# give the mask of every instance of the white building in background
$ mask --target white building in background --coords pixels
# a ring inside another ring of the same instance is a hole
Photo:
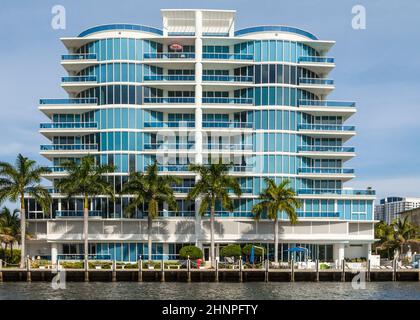
[[[128,217],[125,210],[129,198],[123,195],[113,202],[101,195],[91,202],[89,229],[90,255],[108,256],[119,261],[135,261],[150,250],[156,259],[172,259],[183,245],[191,243],[202,247],[207,260],[209,249],[209,217],[198,215],[198,206],[184,199],[197,177],[188,170],[188,163],[209,163],[213,156],[227,158],[234,163],[231,174],[239,178],[243,193],[242,199],[235,199],[235,212],[225,212],[218,206],[216,216],[216,253],[224,245],[231,243],[264,245],[271,258],[274,254],[273,222],[266,219],[254,221],[251,210],[264,186],[264,177],[272,177],[277,183],[286,178],[290,180],[303,204],[298,213],[299,222],[293,227],[282,212],[279,222],[279,256],[284,262],[292,258],[291,248],[298,246],[308,248],[309,258],[330,261],[369,255],[374,236],[374,190],[356,190],[345,188],[344,183],[354,178],[354,169],[345,167],[346,162],[355,156],[355,148],[346,144],[356,133],[355,126],[344,124],[356,111],[355,102],[330,100],[328,96],[334,89],[334,81],[327,76],[335,67],[335,59],[326,55],[335,42],[321,39],[311,33],[294,27],[267,25],[235,30],[235,10],[162,10],[163,29],[130,24],[115,24],[93,27],[76,36],[61,39],[68,52],[62,56],[62,65],[69,75],[62,78],[61,86],[69,96],[61,99],[41,99],[39,109],[49,120],[39,128],[49,143],[41,146],[41,154],[51,161],[51,173],[46,176],[52,183],[66,174],[60,165],[67,159],[76,160],[87,154],[94,155],[99,163],[117,165],[117,171],[110,177],[117,195],[130,172],[143,170],[149,164],[158,161],[161,174],[173,174],[182,178],[182,184],[174,187],[180,210],[172,213],[164,205],[153,226],[153,247],[147,248],[147,212],[139,208],[134,217]],[[81,198],[68,199],[51,189],[53,200],[50,217],[43,215],[34,200],[27,200],[28,231],[35,236],[28,242],[28,254],[50,256],[52,260],[83,254],[83,203]],[[171,134],[172,141],[161,138]]]
[[[378,220],[384,221],[389,224],[395,219],[398,218],[398,214],[403,212],[409,210],[420,207],[420,197],[388,197],[380,200],[380,204],[375,206],[375,219]]]

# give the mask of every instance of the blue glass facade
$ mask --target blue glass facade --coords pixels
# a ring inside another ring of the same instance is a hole
[[[251,210],[264,186],[264,177],[271,177],[278,182],[288,178],[302,200],[303,206],[298,213],[300,220],[339,221],[373,221],[374,190],[350,190],[344,188],[344,183],[354,177],[354,169],[344,167],[347,160],[354,156],[354,149],[346,142],[355,133],[355,128],[344,123],[355,111],[355,103],[329,100],[325,97],[334,89],[334,81],[325,77],[334,66],[334,59],[325,56],[327,49],[313,34],[295,28],[279,26],[269,26],[244,29],[219,41],[204,32],[198,43],[194,33],[175,38],[157,29],[133,25],[111,25],[92,28],[81,33],[78,38],[85,39],[94,33],[101,36],[82,43],[62,58],[64,67],[68,66],[69,76],[62,79],[63,88],[69,92],[69,99],[44,99],[39,102],[41,106],[63,105],[47,112],[52,122],[41,124],[41,130],[53,144],[42,146],[41,151],[52,163],[53,173],[50,180],[59,179],[53,172],[60,172],[60,164],[67,159],[77,160],[86,153],[94,153],[99,163],[116,165],[116,174],[109,177],[118,194],[130,171],[143,171],[146,166],[157,160],[162,171],[181,175],[183,183],[175,188],[181,209],[179,214],[168,212],[162,207],[161,218],[179,216],[195,218],[196,205],[183,199],[195,180],[187,170],[187,164],[196,162],[198,152],[204,163],[224,157],[235,164],[231,173],[239,178],[245,197],[236,200],[234,213],[224,212],[219,205],[216,211],[219,219],[239,217],[252,219]],[[100,212],[101,218],[129,218],[124,211],[129,199],[124,196],[112,203],[106,198],[92,199],[92,211]],[[129,260],[144,250],[141,244],[112,244],[97,244],[96,250],[101,254],[122,255],[122,260]],[[75,212],[82,208],[79,199],[66,201],[56,198],[53,207],[53,217],[61,216],[57,212]],[[277,32],[296,36],[296,40],[281,39]],[[140,207],[134,218],[141,219],[147,214]],[[181,50],[171,50],[171,43],[181,44]],[[161,160],[160,152],[171,153],[169,157]],[[196,146],[197,134],[202,138],[202,145]],[[111,30],[120,30],[129,34],[117,35]],[[37,204],[28,203],[29,214],[35,211],[30,209]],[[273,39],[268,38],[266,32],[273,32]],[[153,40],[147,39],[144,34],[153,35]],[[155,254],[163,254],[157,246]],[[242,38],[252,35],[253,39]]]

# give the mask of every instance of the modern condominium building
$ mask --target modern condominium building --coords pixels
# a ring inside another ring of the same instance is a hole
[[[292,226],[282,212],[279,222],[279,256],[282,261],[303,259],[303,254],[288,250],[296,246],[305,247],[309,258],[329,261],[368,256],[374,237],[373,203],[375,198],[373,190],[355,190],[344,187],[344,183],[354,177],[354,170],[346,167],[346,162],[355,156],[355,149],[346,142],[355,135],[355,126],[344,124],[357,111],[354,102],[328,100],[327,96],[334,90],[334,81],[327,76],[335,66],[335,60],[327,55],[334,42],[319,39],[311,33],[294,27],[267,25],[235,30],[235,10],[162,10],[163,25],[161,29],[141,25],[125,24],[102,25],[85,30],[77,36],[61,39],[68,52],[62,56],[61,64],[69,74],[61,78],[61,85],[69,97],[60,99],[41,99],[39,109],[49,120],[40,126],[40,132],[48,141],[41,149],[41,154],[51,162],[51,172],[45,177],[53,182],[66,174],[60,165],[66,160],[77,160],[88,154],[94,155],[99,163],[116,165],[116,173],[108,176],[118,194],[129,173],[140,170],[157,160],[161,174],[178,175],[183,183],[174,187],[179,207],[179,212],[171,212],[164,204],[160,209],[160,217],[153,222],[153,247],[147,248],[147,212],[141,208],[131,217],[125,210],[129,200],[127,196],[118,196],[114,203],[102,195],[91,201],[89,225],[90,254],[107,256],[120,261],[134,261],[151,249],[155,259],[172,259],[183,245],[190,243],[202,247],[207,260],[209,255],[209,216],[199,216],[197,203],[186,201],[186,195],[198,177],[187,169],[189,163],[209,163],[220,160],[234,164],[230,173],[239,179],[244,195],[234,199],[235,210],[229,213],[217,207],[215,233],[216,257],[222,245],[231,243],[264,245],[270,256],[274,256],[274,222],[263,218],[258,222],[253,219],[251,210],[264,186],[264,177],[290,180],[303,204],[298,213],[299,222]],[[30,256],[48,255],[53,260],[83,253],[83,203],[81,198],[68,199],[52,190],[53,202],[50,216],[44,215],[33,199],[27,201],[28,227],[33,236],[28,245]]]
[[[375,219],[385,221],[386,223],[391,224],[393,220],[399,218],[399,213],[420,207],[420,198],[410,197],[388,197],[380,200],[380,204],[375,206]]]

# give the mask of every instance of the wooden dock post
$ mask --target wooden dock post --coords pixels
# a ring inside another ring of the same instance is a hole
[[[243,282],[243,277],[242,262],[242,257],[240,257],[239,262],[239,282]]]
[[[291,276],[290,281],[293,282],[295,281],[295,270],[294,261],[292,258],[291,263]]]
[[[88,265],[88,260],[86,256],[85,255],[84,264],[84,280],[85,282],[89,282],[89,278]]]
[[[116,273],[116,260],[113,260],[112,265],[112,282],[116,282],[117,278]]]
[[[31,275],[30,266],[31,268],[30,262],[29,255],[26,259],[26,263],[27,275],[27,282],[31,282]]]
[[[164,261],[162,256],[161,265],[161,282],[165,282],[165,276],[164,265]]]
[[[367,270],[366,281],[369,282],[371,281],[371,266],[370,259],[368,259],[367,262]]]
[[[393,266],[392,281],[396,281],[397,277],[397,261],[394,257],[393,264]]]
[[[342,266],[341,278],[341,282],[345,282],[345,261],[343,258],[342,263],[341,267]]]
[[[215,271],[215,282],[219,282],[219,259],[216,258]]]
[[[191,266],[191,262],[189,257],[188,255],[187,264],[187,281],[190,282],[191,282],[191,270],[190,272]]]
[[[316,276],[315,281],[318,282],[319,282],[319,261],[317,258],[316,263]]]
[[[143,272],[142,268],[144,267],[142,267],[143,263],[142,265],[142,260],[140,256],[140,259],[138,261],[138,282],[142,282],[143,280],[143,274],[142,270]]]
[[[267,260],[269,259],[265,260],[265,282],[268,282],[269,280],[269,260]]]
[[[3,282],[3,274],[2,270],[3,266],[3,261],[4,260],[0,259],[0,282]]]

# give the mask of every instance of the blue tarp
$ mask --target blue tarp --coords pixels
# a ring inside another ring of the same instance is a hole
[[[289,249],[286,251],[293,252],[305,252],[306,250],[306,248],[298,247],[294,247]]]
[[[252,263],[253,265],[254,261],[254,246],[251,247],[250,258],[250,263]]]

